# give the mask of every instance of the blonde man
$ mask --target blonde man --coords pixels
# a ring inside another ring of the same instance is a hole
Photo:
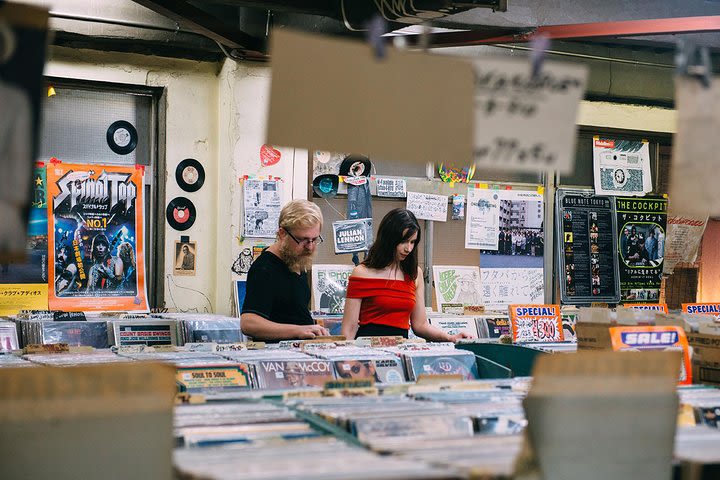
[[[320,234],[323,222],[322,213],[316,205],[306,200],[295,200],[284,206],[279,217],[279,227],[275,242],[262,253],[252,265],[248,273],[246,295],[242,310],[242,332],[257,341],[275,342],[285,339],[306,339],[329,334],[326,329],[315,324],[308,310],[310,291],[307,278],[307,272],[311,267],[316,248],[323,240]]]

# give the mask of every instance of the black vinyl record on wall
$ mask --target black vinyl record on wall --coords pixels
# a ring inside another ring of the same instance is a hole
[[[116,153],[120,155],[126,155],[134,151],[137,146],[138,138],[137,130],[135,128],[131,123],[123,120],[119,120],[112,123],[108,128],[106,135],[108,146]]]
[[[201,163],[195,159],[189,158],[181,161],[177,166],[175,176],[177,182],[181,189],[188,192],[194,192],[200,189],[204,183],[205,177],[204,169]]]

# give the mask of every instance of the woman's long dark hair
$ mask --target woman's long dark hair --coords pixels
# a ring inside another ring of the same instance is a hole
[[[377,236],[368,253],[363,263],[366,267],[379,270],[385,268],[394,262],[398,245],[408,239],[417,232],[417,239],[412,251],[400,264],[400,268],[406,276],[410,277],[413,281],[417,278],[418,264],[417,246],[420,241],[421,233],[419,224],[414,214],[407,209],[397,208],[387,213],[379,225]]]

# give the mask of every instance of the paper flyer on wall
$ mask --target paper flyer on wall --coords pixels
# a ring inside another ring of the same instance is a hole
[[[641,196],[652,191],[652,185],[650,165],[649,144],[644,140],[640,141],[624,140],[594,136],[593,141],[593,156],[595,193],[599,195],[610,195]]]
[[[513,342],[558,342],[564,340],[563,329],[559,305],[510,305],[509,310],[512,325],[513,337]]]
[[[449,304],[476,305],[481,305],[482,301],[480,277],[479,267],[467,266],[433,266],[433,273],[434,287],[438,311],[442,311],[443,306]]]
[[[544,60],[539,80],[533,78],[532,68],[527,58],[484,56],[473,63],[475,73],[474,154],[475,164],[479,167],[488,167],[537,172],[553,168],[565,174],[573,172],[576,134],[576,122],[579,105],[585,93],[588,70],[584,65]]]
[[[361,252],[369,249],[373,241],[372,218],[361,218],[363,219],[337,221],[332,223],[335,249],[336,254]]]
[[[276,180],[246,179],[244,183],[244,190],[243,231],[245,237],[268,238],[275,238],[278,228],[278,222],[281,209],[280,181]]]
[[[438,195],[416,192],[407,192],[407,209],[413,212],[418,220],[431,220],[445,222],[447,218],[448,197],[443,195]]]
[[[334,264],[320,264],[312,266],[312,279],[313,311],[329,314],[342,314],[344,310],[345,296],[347,289],[348,280],[354,268],[354,265]]]
[[[402,198],[407,196],[406,180],[403,178],[379,177],[375,177],[376,191],[377,196],[381,197]]]
[[[625,197],[616,197],[620,283],[622,303],[651,303],[659,301],[663,269],[663,263],[666,235],[667,199],[660,197],[645,197],[641,198]]]
[[[482,189],[476,188],[468,188],[467,213],[465,237],[465,249],[498,250],[500,229],[500,205],[501,201],[497,190]]]
[[[26,257],[24,262],[11,261],[0,268],[0,315],[16,314],[22,310],[43,310],[48,308],[48,282],[47,278],[48,262],[48,240],[46,173],[45,163],[36,163],[33,173],[33,192],[28,223]]]
[[[620,284],[618,267],[617,222],[614,197],[593,195],[590,190],[559,190],[557,196],[556,210],[557,214],[558,256],[558,268],[561,273],[560,290],[562,304],[589,304],[596,302],[617,303],[620,299]]]
[[[145,279],[143,185],[143,168],[133,167],[52,163],[47,167],[48,197],[48,250],[50,259],[48,284],[50,308],[64,310],[113,311],[148,310]]]
[[[522,190],[507,190],[492,189],[492,200],[498,202],[497,213],[497,230],[493,230],[498,245],[495,249],[480,249],[480,267],[483,302],[488,309],[503,309],[512,304],[540,303],[544,302],[544,196],[536,191]],[[474,208],[469,205],[468,212],[473,215]],[[473,227],[472,221],[468,216],[468,223]],[[482,189],[468,189],[469,193],[473,191]],[[466,226],[466,244],[468,232]]]
[[[664,243],[664,251],[663,274],[668,275],[673,273],[675,266],[679,263],[695,263],[704,232],[707,225],[708,216],[695,217],[690,215],[668,215],[667,220],[667,230]]]

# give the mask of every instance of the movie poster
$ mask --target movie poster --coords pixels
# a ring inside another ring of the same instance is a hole
[[[660,197],[617,197],[616,202],[621,295],[621,303],[654,303],[659,301],[662,276],[666,234],[667,212],[667,199]]]
[[[46,187],[46,171],[44,163],[36,163],[33,174],[33,194],[29,215],[25,261],[16,261],[0,262],[0,315],[16,314],[23,310],[44,310],[48,309],[47,276],[48,241]]]
[[[50,309],[100,311],[147,310],[143,238],[144,233],[142,192],[144,170],[134,167],[64,164],[49,164],[47,172],[48,192],[49,259],[49,305]]]

